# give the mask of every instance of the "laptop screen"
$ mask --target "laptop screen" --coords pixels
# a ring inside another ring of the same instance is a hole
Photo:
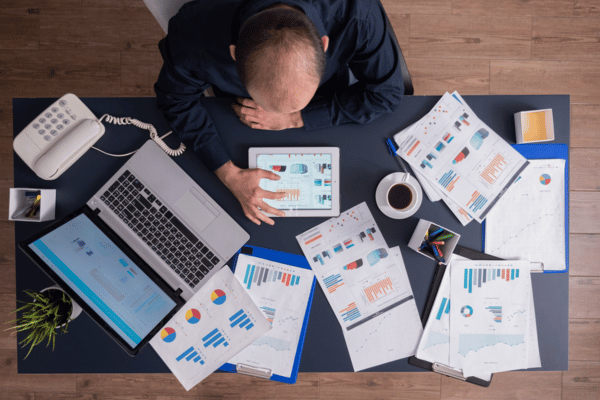
[[[35,241],[29,244],[30,249],[34,252],[66,283],[111,327],[134,349],[177,305],[163,290],[83,213]]]

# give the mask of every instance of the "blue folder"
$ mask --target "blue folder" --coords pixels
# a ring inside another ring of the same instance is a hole
[[[555,271],[548,271],[544,270],[544,273],[563,273],[569,271],[569,148],[567,144],[551,143],[543,143],[539,144],[518,144],[511,146],[527,159],[565,159],[565,248],[566,266],[565,270]],[[482,249],[485,250],[485,220],[482,229]]]
[[[304,256],[248,245],[244,245],[233,258],[232,269],[235,273],[238,257],[240,253],[271,261],[311,270],[309,263]],[[302,327],[294,362],[291,376],[289,378],[274,374],[271,376],[270,380],[291,384],[296,383],[305,336],[308,323],[314,291],[316,278],[313,278],[313,280]],[[229,372],[236,373],[237,369],[235,364],[227,363],[220,367],[220,369]]]

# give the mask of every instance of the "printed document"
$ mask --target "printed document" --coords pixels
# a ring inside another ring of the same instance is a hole
[[[413,355],[422,332],[422,326],[399,249],[389,249],[365,202],[296,237],[315,274],[342,328],[355,372],[378,365]]]
[[[462,369],[465,376],[529,368],[529,346],[533,345],[537,346],[537,337],[534,344],[531,340],[530,324],[532,299],[530,274],[531,264],[527,261],[471,261],[459,260],[452,264],[450,278],[451,303],[450,308],[450,362],[452,366]]]
[[[461,369],[457,366],[450,363],[450,312],[451,308],[450,283],[450,274],[452,270],[452,266],[461,260],[467,260],[463,257],[454,255],[450,264],[446,270],[438,290],[431,312],[424,329],[423,335],[420,341],[416,355],[417,358],[433,363],[437,363],[454,368]],[[530,306],[531,314],[529,328],[528,355],[528,364],[527,368],[536,368],[541,366],[533,299],[533,294],[530,295]],[[485,374],[477,373],[474,377],[488,381],[492,378],[490,373]]]
[[[242,350],[254,342],[271,328],[270,324],[226,265],[210,279],[183,307],[150,342],[152,346],[184,387],[188,391]]]
[[[243,364],[248,366],[269,369],[274,374],[290,378],[292,373],[302,327],[305,317],[314,277],[313,271],[242,254],[240,254],[237,261],[235,275],[267,319],[274,328],[228,361],[232,364]]]
[[[526,167],[529,162],[476,116],[456,91],[452,94],[446,93],[426,116],[408,128],[393,136],[399,147],[398,154],[410,164],[414,171],[418,171],[441,192],[472,218],[481,221]]]
[[[535,263],[543,263],[545,270],[566,270],[565,221],[565,159],[549,159],[547,160],[530,160],[530,165],[489,214],[486,220],[486,231],[485,252],[504,259],[525,259]]]

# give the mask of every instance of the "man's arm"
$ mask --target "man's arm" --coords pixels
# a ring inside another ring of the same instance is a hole
[[[358,38],[359,42],[355,54],[349,62],[349,68],[359,81],[342,92],[335,93],[332,97],[310,103],[302,112],[302,117],[306,130],[312,130],[337,125],[355,123],[367,123],[386,113],[394,111],[399,105],[404,92],[404,88],[399,58],[399,51],[394,34],[383,9],[377,0],[370,0],[370,5],[360,22]]]
[[[214,171],[226,163],[230,158],[212,120],[202,104],[203,93],[205,89],[209,87],[208,83],[191,76],[191,72],[175,65],[171,56],[168,36],[159,42],[159,48],[164,61],[158,80],[154,86],[157,97],[157,106],[163,113],[174,131],[178,134],[182,141],[190,142],[194,151],[198,153],[210,170]]]

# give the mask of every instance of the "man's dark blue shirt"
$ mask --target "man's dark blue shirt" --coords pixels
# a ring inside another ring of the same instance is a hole
[[[290,0],[196,0],[184,5],[169,22],[168,34],[159,44],[164,63],[155,87],[158,105],[175,131],[183,141],[190,143],[210,169],[214,171],[230,160],[222,141],[225,132],[220,135],[201,102],[204,90],[212,86],[216,92],[247,98],[251,98],[239,79],[229,48],[231,44],[235,44],[240,27],[249,17],[276,3],[285,4],[302,9],[323,36],[329,36],[329,46],[326,52],[326,67],[324,76],[314,98],[301,113],[306,131],[347,123],[366,123],[397,108],[404,90],[397,46],[393,31],[378,0],[326,0],[312,1]],[[349,71],[358,79],[357,83],[349,85]]]

